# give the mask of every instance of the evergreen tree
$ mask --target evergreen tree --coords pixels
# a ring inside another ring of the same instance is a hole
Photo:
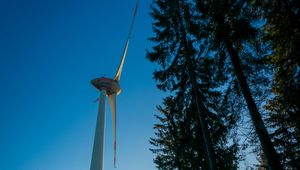
[[[236,151],[231,155],[229,163],[224,167],[231,168],[236,167],[237,153],[237,144],[227,148],[225,144],[232,128],[238,118],[236,109],[233,100],[240,92],[244,96],[252,121],[261,144],[262,151],[259,157],[261,161],[260,169],[267,166],[271,169],[282,169],[276,151],[279,153],[280,159],[285,168],[290,169],[300,167],[300,128],[299,97],[300,69],[299,65],[300,15],[299,3],[295,0],[261,1],[245,1],[241,0],[235,1],[184,1],[158,0],[153,3],[152,14],[154,20],[153,29],[156,34],[151,40],[156,43],[152,51],[147,53],[147,58],[161,66],[161,70],[155,71],[154,76],[158,83],[158,88],[173,95],[165,99],[163,106],[158,108],[162,115],[157,118],[162,122],[155,126],[157,138],[151,139],[151,143],[158,148],[151,150],[157,154],[155,161],[159,169],[168,169],[213,168],[206,162],[213,162],[207,160],[214,160],[214,152],[218,152],[217,164],[220,169],[225,161],[218,156],[232,149]],[[275,73],[273,77],[272,93],[265,108],[268,112],[267,125],[270,129],[272,142],[261,116],[257,103],[254,98],[261,95],[260,91],[256,91],[256,87],[266,86],[265,82],[269,77],[261,67],[273,66]],[[216,129],[226,129],[221,132],[217,133]],[[212,154],[206,158],[204,153]],[[260,55],[265,52],[267,57]],[[265,51],[264,47],[271,47]],[[232,65],[227,64],[229,59]],[[213,140],[208,142],[207,137]],[[198,118],[196,113],[201,113]],[[264,25],[263,29],[258,25]]]
[[[245,1],[221,1],[197,1],[199,11],[203,13],[205,20],[207,24],[204,28],[205,30],[210,32],[207,39],[210,39],[209,45],[218,52],[225,50],[227,55],[230,57],[233,67],[236,76],[242,93],[246,101],[251,118],[265,155],[270,169],[282,169],[276,152],[267,130],[254,100],[245,75],[240,59],[243,55],[244,51],[248,51],[253,41],[257,35],[257,30],[252,23],[256,21],[255,15],[253,15],[249,4]],[[253,51],[247,54],[253,53]]]
[[[266,21],[263,31],[265,33],[263,38],[266,43],[270,44],[272,53],[267,57],[267,63],[274,67],[275,73],[273,77],[273,82],[272,87],[273,97],[270,99],[265,107],[268,111],[269,117],[267,120],[269,126],[273,131],[271,135],[274,141],[275,146],[280,155],[281,161],[286,169],[294,169],[300,166],[300,86],[300,51],[299,47],[300,43],[300,5],[298,0],[279,0],[277,1],[255,1],[254,5],[261,13]]]
[[[237,169],[237,154],[238,148],[235,140],[232,140],[233,145],[229,145],[227,138],[237,118],[236,114],[231,112],[229,108],[229,100],[225,100],[226,96],[222,95],[220,90],[226,79],[223,74],[220,74],[222,68],[216,59],[206,52],[207,48],[204,41],[195,37],[194,31],[196,31],[200,24],[196,21],[199,16],[195,11],[195,3],[184,1],[158,0],[153,2],[151,14],[154,20],[153,29],[156,34],[151,40],[156,43],[152,51],[148,51],[147,58],[152,62],[157,63],[162,67],[154,72],[154,77],[158,83],[158,88],[164,91],[171,93],[172,95],[164,99],[164,107],[158,107],[163,116],[156,116],[161,122],[154,127],[156,130],[156,138],[153,138],[149,141],[157,148],[151,149],[157,156],[154,161],[159,169]],[[205,156],[211,153],[211,157]],[[218,157],[213,156],[216,152]],[[207,147],[211,143],[211,148]],[[211,161],[208,159],[217,159]],[[211,165],[212,161],[215,165]],[[200,110],[200,117],[198,114]],[[209,133],[204,134],[205,131]]]

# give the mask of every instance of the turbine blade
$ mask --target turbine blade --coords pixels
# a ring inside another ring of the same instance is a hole
[[[126,56],[129,43],[129,38],[126,43],[122,58],[118,69],[116,74],[114,78],[115,81],[116,79],[119,83],[121,75],[125,59]]]
[[[132,32],[134,24],[137,11],[138,7],[138,0],[136,2],[136,6],[134,12],[133,18],[131,23],[128,35],[125,46],[121,60],[119,67],[116,74],[114,78],[115,81],[116,79],[119,83],[121,75],[122,71],[122,70],[124,63],[128,48],[130,40],[130,39]]]
[[[99,99],[99,104],[97,120],[95,133],[93,150],[91,164],[90,170],[102,170],[103,168],[104,147],[104,142],[105,124],[105,108],[106,92],[105,90],[101,90],[101,93]]]
[[[108,98],[111,110],[112,116],[113,127],[114,135],[114,167],[116,167],[116,95],[115,93],[110,95],[109,94]]]
[[[100,97],[99,97],[92,102],[97,103],[100,99]]]

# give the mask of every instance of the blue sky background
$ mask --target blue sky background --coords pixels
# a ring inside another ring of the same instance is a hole
[[[127,36],[135,5],[135,0],[28,0],[0,0],[0,170],[89,170],[90,164],[95,126],[96,126],[97,104],[92,102],[99,96],[99,92],[89,83],[91,79],[103,76],[113,77],[119,64]],[[136,21],[121,79],[122,92],[117,99],[117,169],[126,170],[152,170],[156,168],[153,162],[154,155],[148,149],[152,147],[148,142],[150,137],[154,135],[153,124],[157,122],[153,115],[157,112],[156,107],[161,101],[164,94],[156,89],[152,74],[156,66],[145,60],[146,49],[151,47],[151,43],[146,39],[152,36],[150,12],[149,5],[151,0],[140,0]],[[113,134],[110,110],[107,106],[105,153],[105,170],[113,170]],[[253,164],[256,155],[248,153],[245,161],[241,162],[241,169]]]
[[[119,64],[135,6],[135,0],[41,0],[0,0],[0,7],[0,148],[0,170],[89,170],[97,112],[97,104],[92,102],[100,95],[90,83],[91,79],[102,76],[113,77]],[[153,114],[157,113],[155,106],[160,103],[163,94],[156,89],[151,73],[156,67],[145,59],[145,49],[152,47],[147,38],[152,35],[151,26],[151,19],[149,15],[149,6],[150,0],[140,1],[135,26],[124,67],[121,79],[122,92],[117,99],[117,168],[124,170],[153,170],[155,166],[152,160],[154,156],[150,151],[149,137],[154,135],[152,127],[156,121]],[[113,169],[113,140],[110,109],[108,108],[107,116],[105,150],[105,169],[109,170]]]

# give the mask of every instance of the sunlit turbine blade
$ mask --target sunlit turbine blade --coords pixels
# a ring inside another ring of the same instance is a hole
[[[120,81],[120,77],[121,77],[122,70],[124,63],[128,48],[129,42],[129,38],[126,43],[122,58],[118,69],[116,74],[114,78],[114,80]]]
[[[136,6],[134,12],[133,18],[131,23],[128,35],[125,46],[122,57],[119,67],[116,74],[114,78],[115,81],[116,79],[119,83],[121,75],[122,71],[122,70],[124,63],[128,48],[130,40],[131,35],[133,28],[134,24],[137,11],[138,7],[138,0],[136,2]]]
[[[105,90],[101,90],[99,104],[97,120],[95,133],[93,150],[92,157],[91,165],[90,170],[101,170],[103,169],[103,165],[104,147],[104,141],[105,123],[105,108],[106,92]]]
[[[110,95],[109,94],[108,98],[111,110],[112,116],[113,127],[114,133],[114,167],[116,167],[116,95],[115,93]]]

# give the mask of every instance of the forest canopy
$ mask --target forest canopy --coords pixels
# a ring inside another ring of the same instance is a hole
[[[154,162],[157,168],[163,170],[180,169],[237,169],[241,168],[239,164],[245,157],[245,151],[250,149],[257,154],[258,163],[245,168],[266,169],[297,169],[300,165],[300,62],[300,4],[298,0],[259,1],[253,0],[219,1],[179,0],[153,0],[151,7],[152,25],[154,36],[148,39],[155,44],[152,48],[147,50],[146,58],[160,67],[152,73],[159,89],[167,94],[163,101],[157,108],[159,112],[156,116],[158,123],[154,125],[155,137],[149,139],[153,147],[149,149],[155,154]]]

